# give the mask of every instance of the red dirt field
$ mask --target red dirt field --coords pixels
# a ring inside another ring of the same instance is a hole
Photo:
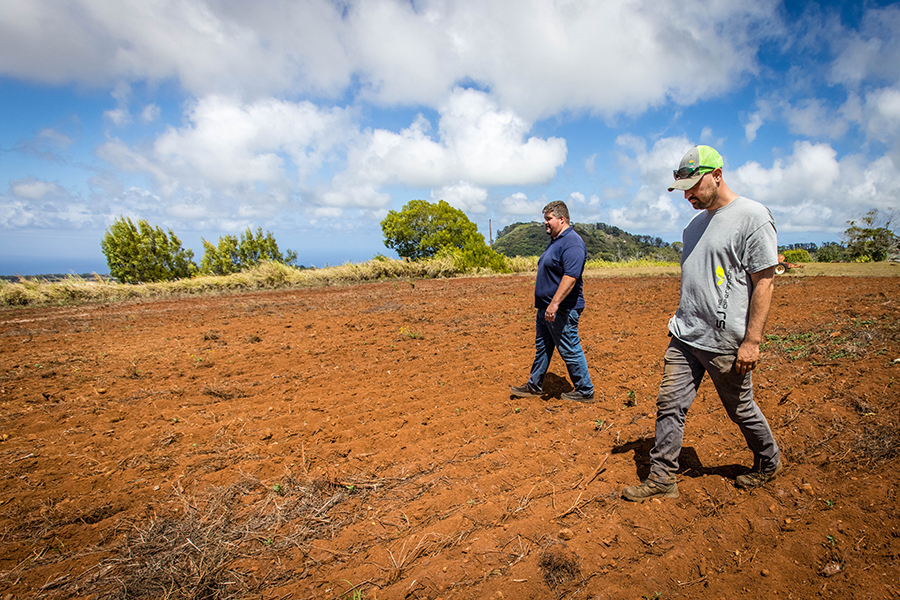
[[[900,462],[900,297],[897,278],[779,278],[761,364],[755,375],[757,398],[783,450],[785,471],[765,488],[747,492],[735,488],[734,479],[752,460],[736,427],[729,422],[710,383],[705,381],[687,419],[678,499],[635,504],[620,499],[621,489],[646,477],[668,320],[678,303],[678,278],[588,278],[581,334],[597,392],[594,404],[568,403],[559,396],[570,388],[562,362],[554,356],[543,399],[512,399],[508,387],[524,383],[533,355],[532,278],[520,276],[388,283],[135,303],[0,311],[0,598],[369,598],[582,598],[587,599],[900,598],[900,518],[897,511]]]

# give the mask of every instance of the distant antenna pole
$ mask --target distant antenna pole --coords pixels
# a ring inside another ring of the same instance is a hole
[[[493,246],[492,229],[491,219],[489,219],[489,236],[490,244],[491,248]]]

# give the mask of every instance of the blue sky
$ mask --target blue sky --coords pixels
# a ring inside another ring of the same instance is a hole
[[[2,0],[0,6],[0,274],[107,272],[99,240],[120,214],[173,230],[200,260],[202,243],[252,227],[272,231],[282,249],[296,249],[301,264],[320,266],[363,261],[385,250],[379,221],[412,199],[445,200],[464,211],[486,237],[509,223],[540,219],[540,208],[551,199],[567,200],[574,222],[607,222],[631,232],[677,241],[694,211],[680,194],[665,191],[673,169],[691,145],[712,144],[725,158],[725,179],[733,190],[767,204],[777,220],[780,243],[838,241],[847,224],[870,210],[900,208],[900,5],[874,1],[833,3],[661,0],[259,0]]]

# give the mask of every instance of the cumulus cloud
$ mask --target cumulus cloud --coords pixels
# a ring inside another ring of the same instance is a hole
[[[440,117],[436,136],[431,136],[431,124],[421,115],[408,127],[398,133],[377,129],[366,135],[359,145],[350,151],[348,158],[349,168],[358,178],[377,183],[396,183],[414,186],[433,186],[461,180],[477,185],[502,185],[546,182],[554,176],[558,167],[564,164],[567,152],[565,140],[557,138],[542,139],[526,136],[532,125],[511,111],[502,109],[485,93],[458,87],[440,109]]]
[[[626,206],[610,210],[610,219],[611,223],[627,231],[638,232],[652,231],[671,236],[681,228],[686,221],[683,216],[686,210],[675,203],[678,199],[677,195],[668,194],[665,190],[661,192],[657,189],[646,186],[641,188],[631,202]]]
[[[31,200],[38,200],[48,196],[57,196],[65,194],[64,190],[57,184],[30,178],[12,182],[10,185],[10,190],[12,194],[20,198]]]
[[[767,205],[776,217],[780,232],[822,231],[843,232],[849,219],[857,219],[871,209],[889,210],[896,207],[896,199],[900,193],[900,172],[890,158],[883,157],[871,163],[861,155],[849,155],[839,159],[836,151],[828,144],[818,144],[802,141],[795,143],[791,156],[776,160],[768,168],[756,162],[749,162],[737,168],[729,181],[732,189]]]
[[[28,227],[43,227],[67,229],[95,225],[99,222],[95,207],[77,197],[73,196],[57,183],[43,181],[35,178],[26,178],[11,182],[8,193],[0,194],[0,227],[5,228]]]
[[[321,109],[307,101],[295,103],[270,99],[245,104],[233,97],[211,96],[197,101],[186,111],[184,127],[170,127],[150,145],[132,145],[113,137],[99,148],[98,155],[122,170],[152,174],[163,197],[188,194],[214,196],[216,191],[235,198],[251,196],[262,188],[269,195],[278,193],[282,197],[303,189],[310,204],[322,207],[384,207],[391,198],[379,189],[386,185],[427,186],[447,192],[463,209],[485,212],[486,185],[545,182],[553,177],[566,158],[566,141],[556,138],[543,139],[527,135],[531,124],[492,101],[486,93],[458,88],[440,109],[437,132],[421,114],[409,126],[396,133],[385,129],[361,130],[349,109]],[[328,166],[336,150],[347,151],[346,168],[327,183],[319,180],[322,168]],[[266,196],[267,207],[284,203]]]
[[[467,182],[458,182],[460,183],[444,186],[431,192],[431,198],[433,202],[444,200],[452,206],[467,213],[485,213],[487,210],[485,202],[488,196],[487,190],[481,187],[473,185]]]
[[[896,144],[900,135],[900,88],[887,88],[875,91],[867,95],[866,106],[868,117],[867,132],[870,138],[883,142]]]
[[[832,64],[829,75],[831,82],[845,85],[852,88],[858,87],[867,80],[873,79],[895,83],[900,82],[900,38],[896,35],[900,28],[900,6],[895,4],[880,8],[873,8],[866,11],[857,30],[849,30],[838,23],[834,24],[834,30],[828,33],[836,52],[836,57]]]
[[[168,2],[119,2],[112,0],[13,0],[0,17],[0,74],[52,83],[76,82],[93,84],[122,79],[160,81],[174,77],[197,98],[214,94],[237,95],[248,101],[266,94],[324,94],[335,97],[357,84],[360,96],[380,104],[439,105],[449,90],[463,80],[474,81],[528,120],[566,110],[585,110],[607,115],[623,112],[637,113],[670,99],[685,104],[721,93],[744,74],[757,71],[755,55],[764,38],[783,29],[774,0],[717,3],[611,0],[603,3],[502,0],[487,3],[476,0],[408,2],[404,0],[351,0],[347,2],[274,0],[252,4],[183,0]]]
[[[629,134],[619,136],[616,140],[617,156],[618,163],[623,170],[631,172],[635,171],[641,176],[639,180],[659,189],[665,188],[673,179],[673,172],[683,157],[696,143],[684,137],[673,137],[657,139],[650,148],[642,137]]]
[[[188,190],[213,190],[231,196],[241,196],[260,185],[288,189],[318,170],[348,133],[354,134],[348,111],[341,109],[321,109],[307,101],[295,103],[270,99],[245,104],[232,97],[210,96],[197,101],[187,110],[185,126],[178,128],[170,127],[150,146],[131,146],[119,139],[111,139],[99,148],[98,155],[122,170],[151,174],[156,180],[162,195],[184,194]]]
[[[510,221],[523,221],[527,222],[541,220],[541,211],[547,203],[546,198],[542,198],[530,200],[526,194],[521,192],[517,192],[502,199],[499,207],[501,214],[505,215]]]

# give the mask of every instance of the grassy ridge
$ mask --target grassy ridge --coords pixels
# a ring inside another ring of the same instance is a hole
[[[465,270],[451,257],[435,258],[419,261],[407,261],[379,257],[363,263],[352,263],[320,269],[301,270],[278,263],[265,263],[251,270],[225,276],[202,276],[176,281],[133,285],[116,283],[96,276],[92,279],[75,276],[53,282],[24,278],[14,283],[0,282],[0,308],[59,305],[228,293],[260,290],[345,285],[383,280],[436,278],[466,276],[494,276],[500,274],[487,269]],[[586,264],[585,277],[596,277],[677,276],[681,270],[678,263],[640,259],[620,262],[592,260]],[[801,269],[792,269],[785,277],[824,276],[859,277],[900,277],[900,263],[808,263]],[[537,271],[538,257],[514,257],[505,260],[510,273],[532,273]]]

